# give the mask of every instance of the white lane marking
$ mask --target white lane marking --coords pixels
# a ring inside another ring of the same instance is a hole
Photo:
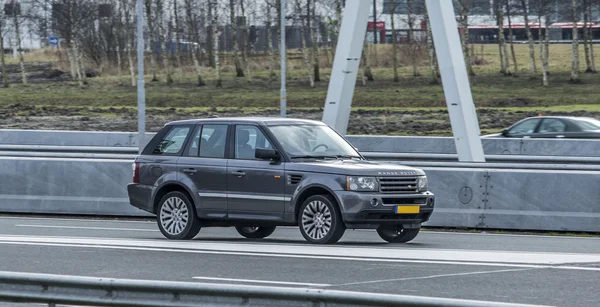
[[[585,267],[567,266],[560,266],[556,267],[553,267],[557,269],[574,270],[593,271],[600,271],[600,267]]]
[[[20,224],[16,224],[15,227],[20,227],[41,228],[45,228],[68,229],[72,229],[95,230],[100,230],[123,231],[129,231],[150,232],[158,232],[158,230],[148,229],[144,229],[122,228],[99,227],[79,226],[69,226],[47,225],[38,225]]]
[[[500,270],[484,271],[470,272],[460,273],[442,274],[425,276],[390,279],[376,280],[360,282],[347,283],[335,285],[336,286],[344,286],[359,285],[375,283],[391,282],[416,280],[431,279],[445,277],[467,276],[474,275],[487,274],[500,273],[511,272],[528,271],[536,268],[525,268],[523,269],[514,269]]]
[[[426,264],[456,265],[477,266],[507,267],[530,268],[552,268],[552,266],[538,265],[516,264],[491,263],[471,262],[436,261],[418,260],[394,259],[368,258],[335,257],[329,256],[286,255],[240,252],[205,251],[201,250],[172,249],[164,248],[136,247],[125,247],[102,245],[68,244],[64,243],[36,243],[14,242],[4,242],[0,241],[0,244],[17,245],[22,245],[62,247],[87,248],[110,249],[125,250],[142,251],[165,252],[184,253],[203,254],[224,255],[241,256],[264,257],[290,258],[297,259],[314,259],[325,260],[348,261],[374,262],[389,263],[403,263]]]
[[[296,282],[274,281],[259,280],[243,279],[224,278],[210,277],[192,277],[193,279],[219,281],[239,282],[250,283],[256,283],[273,284],[290,285],[294,285],[314,287],[325,287],[332,286],[329,284],[304,283]]]
[[[149,223],[153,224],[156,223],[152,220],[124,220],[102,219],[91,219],[83,218],[79,219],[73,218],[68,218],[46,217],[30,217],[8,216],[0,216],[0,220],[6,219],[7,220],[12,220],[16,219],[21,220],[33,220],[56,221],[70,221],[83,222],[85,223],[90,222],[113,223]],[[139,219],[144,219],[143,217]],[[149,219],[151,218],[146,218]]]
[[[513,237],[535,238],[554,239],[577,239],[596,240],[600,240],[600,236],[598,237],[585,237],[557,235],[543,235],[521,234],[508,234],[488,233],[483,230],[476,230],[481,232],[477,233],[465,232],[455,232],[437,231],[425,228],[423,228],[422,234],[438,234],[449,235],[472,236],[490,236]]]
[[[153,248],[166,251],[181,251],[185,250],[201,253],[230,254],[242,254],[256,256],[268,256],[298,258],[311,258],[324,259],[329,258],[350,260],[383,261],[411,262],[425,263],[429,262],[466,264],[483,266],[493,264],[498,266],[517,265],[524,267],[539,266],[572,265],[578,263],[593,263],[600,262],[600,254],[552,253],[513,251],[485,251],[463,250],[423,249],[388,248],[329,246],[294,245],[284,244],[252,244],[221,242],[188,241],[184,242],[163,240],[140,240],[109,238],[84,238],[1,235],[0,240],[5,244],[17,243],[26,244],[68,244],[87,247],[100,246],[108,248]]]

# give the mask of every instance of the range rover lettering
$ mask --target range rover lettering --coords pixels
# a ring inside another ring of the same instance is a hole
[[[177,121],[166,124],[149,142],[133,164],[133,181],[127,187],[131,205],[156,215],[158,227],[166,239],[185,240],[194,238],[203,227],[234,227],[239,234],[247,238],[265,238],[272,234],[278,226],[296,226],[307,242],[318,244],[332,244],[340,240],[347,229],[375,229],[383,240],[393,243],[406,243],[418,236],[422,223],[428,221],[434,209],[435,196],[428,190],[427,177],[422,170],[398,165],[368,161],[343,137],[322,122],[297,119],[273,118],[209,118]]]

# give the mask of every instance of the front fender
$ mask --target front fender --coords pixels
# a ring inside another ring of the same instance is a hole
[[[340,201],[336,192],[342,190],[345,183],[345,176],[341,176],[328,174],[307,174],[303,180],[297,186],[291,198],[288,209],[286,207],[286,212],[294,215],[294,221],[296,218],[296,213],[305,198],[307,192],[315,188],[324,190],[333,196],[339,205]],[[341,205],[339,210],[342,210]]]

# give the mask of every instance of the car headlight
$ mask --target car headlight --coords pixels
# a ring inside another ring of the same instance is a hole
[[[418,186],[418,191],[420,192],[424,192],[428,191],[428,180],[426,176],[421,176],[423,177],[419,177],[418,180],[417,184]]]
[[[347,190],[352,191],[362,191],[373,192],[378,191],[378,183],[376,178],[372,177],[361,177],[347,176]]]

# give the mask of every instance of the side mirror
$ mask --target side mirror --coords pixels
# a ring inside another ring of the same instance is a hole
[[[280,158],[280,154],[275,150],[274,149],[256,148],[255,153],[255,158],[263,160],[279,160]]]
[[[508,129],[503,129],[501,133],[503,136],[508,136],[509,132],[508,134]]]

